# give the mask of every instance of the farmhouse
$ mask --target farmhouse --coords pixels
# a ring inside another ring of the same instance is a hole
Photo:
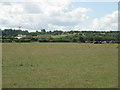
[[[27,36],[28,35],[26,35],[18,34],[18,36],[14,37],[19,39]]]
[[[50,35],[37,35],[37,38],[50,38],[52,36]]]

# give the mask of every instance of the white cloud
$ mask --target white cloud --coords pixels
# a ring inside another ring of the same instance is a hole
[[[39,2],[35,3],[35,2],[17,3],[0,3],[0,27],[17,28],[15,27],[22,26],[23,28],[34,29],[39,29],[43,28],[52,29],[57,29],[58,27],[62,27],[63,31],[65,29],[69,29],[70,26],[71,28],[77,26],[77,24],[83,22],[88,19],[88,15],[87,17],[86,13],[92,10],[88,8],[79,7],[75,8],[73,7],[70,1],[71,0],[50,0],[52,1],[44,0],[39,0]],[[51,27],[54,26],[54,28]]]
[[[92,28],[95,30],[118,30],[118,11],[115,11],[111,14],[109,14],[103,17],[94,19],[93,22]]]
[[[69,0],[72,2],[119,2],[119,0]],[[32,0],[0,0],[0,2],[33,2]],[[40,2],[39,1],[41,0],[34,0],[34,2]],[[65,1],[66,0],[64,0],[64,1]]]
[[[80,30],[81,28],[81,27],[77,25],[71,26],[61,26],[50,24],[48,24],[48,28],[50,29],[59,30]]]

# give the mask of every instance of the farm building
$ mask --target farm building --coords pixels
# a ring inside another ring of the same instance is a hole
[[[37,35],[37,38],[50,38],[52,36],[50,35]]]
[[[33,37],[30,35],[26,35],[18,34],[18,36],[14,37],[20,39],[20,38],[29,37]]]
[[[27,36],[28,35],[26,35],[18,34],[18,36],[14,37],[19,39]]]

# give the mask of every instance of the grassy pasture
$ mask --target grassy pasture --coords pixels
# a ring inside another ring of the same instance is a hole
[[[55,38],[61,38],[66,36],[68,35],[53,35],[50,37]]]
[[[84,88],[113,88],[118,87],[117,83],[118,83],[118,52],[117,44],[88,44],[68,43],[20,43],[22,44],[16,43],[4,43],[2,46],[3,51],[2,55],[3,69],[3,88],[28,88],[26,87],[33,88]]]

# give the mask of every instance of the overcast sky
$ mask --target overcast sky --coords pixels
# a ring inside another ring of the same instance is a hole
[[[0,7],[0,28],[4,29],[5,28],[18,28],[20,25],[23,29],[27,29],[30,31],[43,29],[43,28],[47,30],[107,30],[105,31],[114,30],[118,30],[118,4],[117,0],[115,1],[117,2],[79,2],[78,0],[73,2],[71,1],[73,0],[39,0],[39,2],[18,2],[20,1],[14,2],[2,2],[1,0]]]

